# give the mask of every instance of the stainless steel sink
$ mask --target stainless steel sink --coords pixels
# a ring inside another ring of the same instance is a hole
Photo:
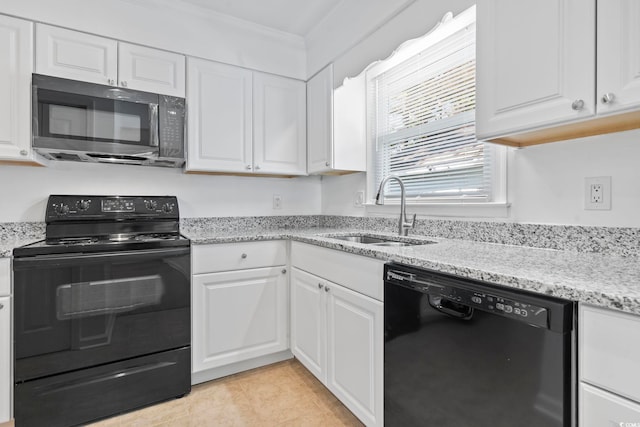
[[[375,237],[367,235],[348,235],[346,236],[326,236],[333,239],[334,239],[377,246],[392,246],[396,247],[407,246],[422,245],[436,243],[435,241],[409,240],[398,240],[391,238],[387,238]]]

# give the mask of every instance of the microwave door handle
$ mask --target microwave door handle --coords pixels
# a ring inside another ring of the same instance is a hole
[[[151,141],[150,142],[150,146],[155,147],[159,147],[158,123],[158,104],[152,102],[149,106],[149,121],[150,137]]]

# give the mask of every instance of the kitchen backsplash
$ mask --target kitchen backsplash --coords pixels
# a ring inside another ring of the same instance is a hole
[[[40,239],[44,238],[45,232],[45,222],[8,222],[6,223],[0,223],[0,240],[29,239]]]
[[[494,222],[476,222],[452,220],[417,219],[415,229],[410,230],[410,234],[502,244],[583,252],[603,253],[622,256],[640,256],[640,228],[571,226]],[[188,218],[181,219],[181,228],[183,232],[206,230],[243,231],[254,229],[302,229],[322,227],[327,228],[366,230],[386,232],[397,232],[397,218],[314,215],[286,216],[214,217]],[[45,226],[44,222],[11,222],[0,224],[0,240],[27,239],[39,239],[44,237]]]
[[[410,234],[493,243],[580,252],[605,253],[622,256],[640,256],[640,228],[618,227],[597,227],[496,222],[474,222],[470,221],[417,219],[415,228],[410,230]],[[397,230],[398,218],[327,216],[321,216],[320,226],[326,227],[368,229],[393,232]]]

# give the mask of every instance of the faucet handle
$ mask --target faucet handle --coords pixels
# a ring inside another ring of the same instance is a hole
[[[417,214],[415,213],[414,213],[411,223],[410,227],[415,228],[415,223]]]

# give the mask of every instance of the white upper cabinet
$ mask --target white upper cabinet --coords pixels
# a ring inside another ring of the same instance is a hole
[[[477,92],[476,131],[479,139],[486,139],[528,129],[556,124],[595,115],[594,87],[595,83],[595,0],[555,0],[542,2],[533,0],[518,1],[506,0],[480,0],[477,9]]]
[[[185,86],[186,82],[185,59],[183,55],[170,52],[162,51],[128,43],[119,43],[118,51],[119,65],[119,82],[121,86],[143,91],[158,93],[179,97],[185,97]]]
[[[306,90],[305,83],[300,81],[278,76],[254,72],[253,79],[254,143],[254,169],[256,173],[299,175],[306,175]]]
[[[307,138],[308,152],[308,172],[312,174],[330,171],[332,166],[333,115],[333,65],[331,64],[322,70],[307,82],[307,130],[308,134]]]
[[[187,89],[187,99],[189,107],[187,171],[238,174],[281,175],[289,176],[306,174],[306,123],[305,84],[297,80],[255,72],[243,68],[200,59],[188,58]]]
[[[26,21],[0,15],[0,162],[7,161],[32,162],[34,158],[31,149],[31,75],[33,69],[33,23]]]
[[[307,117],[308,173],[313,174],[337,174],[354,172],[366,170],[366,108],[365,99],[366,91],[364,74],[354,78],[345,79],[342,85],[334,90],[333,71],[333,65],[331,64],[307,81]]]
[[[100,84],[124,87],[132,89],[181,97],[185,97],[185,59],[183,55],[120,42],[115,40],[42,24],[36,24],[36,73]]]
[[[117,67],[118,49],[117,41],[83,33],[42,24],[36,24],[36,73],[106,85],[116,85],[118,69]]]
[[[598,58],[597,75],[597,108],[598,114],[606,114],[615,113],[640,107],[640,3],[636,0],[600,0],[597,5],[598,17],[598,28],[597,51]]]
[[[542,2],[531,0],[515,2],[507,0],[481,0],[478,4],[477,63],[477,97],[476,126],[478,138],[518,146],[522,146],[632,129],[640,127],[640,4],[634,0],[604,0],[600,1],[592,0],[557,0]]]
[[[215,62],[192,58],[188,58],[188,74],[187,99],[189,103],[188,134],[189,143],[186,169],[192,171],[251,172],[253,168],[252,149],[252,75],[251,71]]]

